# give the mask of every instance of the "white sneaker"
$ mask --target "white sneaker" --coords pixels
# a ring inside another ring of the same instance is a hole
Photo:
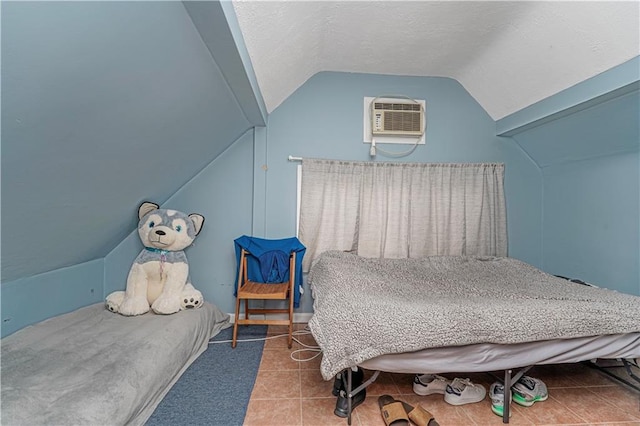
[[[438,375],[428,374],[424,374],[422,375],[415,375],[413,383],[413,391],[418,395],[424,396],[434,394],[444,394],[447,386],[452,381],[444,377]]]
[[[485,398],[486,394],[486,389],[481,385],[472,383],[470,379],[455,378],[446,388],[444,397],[444,401],[452,405],[460,405],[479,402]]]

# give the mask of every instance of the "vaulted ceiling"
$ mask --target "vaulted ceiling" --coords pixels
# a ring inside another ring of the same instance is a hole
[[[640,54],[640,3],[636,1],[613,2],[547,1],[276,1],[234,0],[233,5],[267,110],[271,112],[310,77],[321,71],[333,71],[418,76],[443,76],[458,80],[495,121],[626,61]]]

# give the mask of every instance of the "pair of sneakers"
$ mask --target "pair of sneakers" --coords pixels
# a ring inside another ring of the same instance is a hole
[[[511,388],[511,400],[520,405],[527,407],[531,406],[536,402],[545,401],[548,397],[548,391],[546,385],[542,380],[528,376],[522,376]],[[499,416],[503,417],[504,401],[504,385],[498,382],[496,382],[491,385],[489,394],[492,401],[492,411]]]
[[[454,380],[450,380],[442,376],[430,374],[424,374],[414,376],[413,389],[414,393],[423,396],[434,394],[444,394],[444,401],[452,405],[460,405],[479,402],[485,398],[486,394],[486,389],[481,385],[472,383],[470,379],[455,378]]]

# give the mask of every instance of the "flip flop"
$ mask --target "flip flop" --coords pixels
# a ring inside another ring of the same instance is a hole
[[[379,397],[378,402],[384,422],[388,426],[408,426],[410,425],[408,417],[402,402],[395,399],[389,395],[383,395]]]
[[[421,406],[420,405],[412,406],[404,401],[400,401],[403,406],[404,411],[406,412],[410,420],[417,426],[439,426],[438,422],[437,422],[432,414]]]

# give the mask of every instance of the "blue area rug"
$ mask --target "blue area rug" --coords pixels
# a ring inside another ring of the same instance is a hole
[[[210,344],[208,348],[185,372],[163,399],[147,422],[145,426],[163,426],[200,425],[227,426],[242,425],[261,360],[264,344],[264,340],[255,342],[239,342],[235,349],[231,349],[231,343]],[[238,339],[265,338],[268,326],[243,326],[238,328]],[[211,340],[215,341],[231,340],[233,326],[222,331]]]

